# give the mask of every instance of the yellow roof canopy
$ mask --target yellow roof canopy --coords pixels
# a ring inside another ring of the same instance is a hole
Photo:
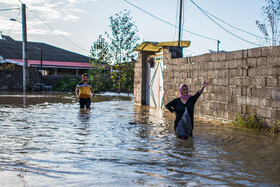
[[[167,42],[144,42],[139,45],[134,51],[138,51],[139,52],[144,51],[159,52],[163,50],[163,47],[174,47],[178,46],[178,41],[169,41]],[[180,47],[189,47],[191,42],[189,41],[180,41]]]

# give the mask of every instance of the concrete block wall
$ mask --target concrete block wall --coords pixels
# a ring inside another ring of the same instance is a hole
[[[154,54],[151,52],[143,52],[138,54],[137,62],[135,63],[134,72],[134,104],[139,105],[146,105],[146,69],[148,65],[148,61],[147,63],[146,61],[149,55]]]
[[[206,54],[198,56],[186,58],[170,58],[172,53],[165,49],[164,52],[164,64],[166,67],[164,70],[164,88],[165,92],[164,99],[164,105],[174,98],[179,96],[178,92],[178,88],[181,84],[185,83],[189,85],[192,95],[202,86],[204,80],[210,81],[210,85],[205,90],[197,102],[195,110],[198,116],[224,121],[230,121],[235,119],[238,114],[247,114],[254,113],[264,119],[269,126],[273,126],[276,120],[280,118],[280,46],[273,47],[257,48],[245,50],[214,54]]]

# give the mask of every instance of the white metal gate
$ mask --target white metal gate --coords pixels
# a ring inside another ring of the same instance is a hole
[[[163,76],[163,59],[156,61],[153,68],[150,69],[150,76],[151,74],[149,85],[149,91],[146,91],[150,93],[149,104],[149,105],[153,107],[162,108],[163,106],[164,87]]]

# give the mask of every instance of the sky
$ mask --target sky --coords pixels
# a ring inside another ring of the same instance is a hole
[[[12,18],[22,21],[20,9],[8,10],[3,9],[20,8],[22,3],[26,4],[27,10],[27,40],[34,42],[42,42],[74,52],[88,56],[92,45],[97,39],[99,35],[103,35],[106,31],[110,33],[110,24],[109,17],[125,9],[128,10],[139,31],[138,34],[140,38],[139,44],[145,41],[161,42],[178,40],[178,27],[174,27],[179,25],[179,8],[180,0],[0,0],[0,30],[4,35],[8,35],[17,40],[22,40],[22,31],[20,22],[13,22],[9,20]],[[262,21],[265,19],[261,9],[265,4],[265,0],[193,0],[199,7],[227,23],[239,29],[244,30],[257,36],[250,35],[228,26],[216,19],[217,23],[224,27],[223,29],[210,19],[189,0],[183,0],[183,15],[182,22],[183,26],[182,39],[191,41],[190,47],[184,49],[184,56],[195,56],[208,53],[209,49],[217,51],[217,40],[220,41],[219,50],[232,51],[254,48],[263,45],[258,36],[262,36],[256,25],[256,20]]]

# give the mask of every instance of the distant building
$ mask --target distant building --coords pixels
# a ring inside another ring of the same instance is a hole
[[[89,57],[79,54],[62,49],[54,46],[43,43],[35,42],[28,42],[27,46],[28,64],[29,68],[34,68],[41,69],[42,66],[42,71],[43,75],[80,75],[85,72],[86,72],[91,68],[90,59]],[[14,64],[18,66],[23,66],[22,59],[22,41],[16,41],[9,36],[5,36],[0,33],[0,65],[10,64]]]

